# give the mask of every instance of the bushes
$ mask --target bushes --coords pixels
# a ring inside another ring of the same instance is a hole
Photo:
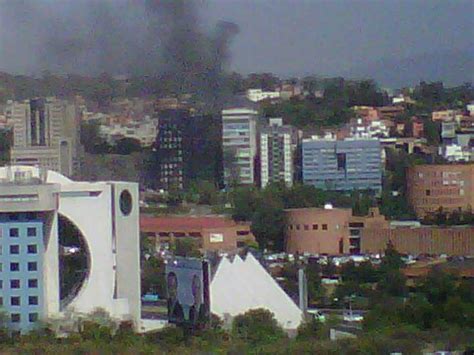
[[[282,328],[278,324],[274,316],[270,311],[263,309],[253,309],[241,315],[236,316],[233,321],[232,328],[232,334],[234,338],[244,341],[250,345],[255,345],[265,343],[270,343],[286,337]]]

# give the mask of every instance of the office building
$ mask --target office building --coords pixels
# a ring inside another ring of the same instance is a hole
[[[26,332],[34,328],[38,321],[52,319],[68,321],[68,317],[91,313],[98,308],[104,309],[115,320],[132,320],[137,330],[141,330],[138,201],[138,187],[136,183],[114,182],[75,182],[56,172],[23,166],[0,167],[0,242],[1,250],[0,297],[7,315],[9,330]],[[64,253],[63,243],[72,241],[81,251],[81,255],[85,260],[83,269],[78,269],[76,263],[74,272],[66,277],[60,275],[68,269],[62,269]]]
[[[223,151],[224,173],[224,180],[226,185],[238,184],[249,185],[258,183],[257,165],[258,147],[258,131],[259,119],[258,112],[249,106],[237,106],[231,107],[222,111],[222,123]]]
[[[157,187],[166,191],[173,190],[180,190],[187,186],[190,181],[198,179],[212,181],[217,185],[221,185],[222,175],[222,170],[221,166],[222,158],[221,133],[221,120],[211,115],[195,115],[191,116],[188,110],[178,109],[176,110],[164,110],[156,113],[159,122],[158,133],[155,144],[155,172],[158,178],[156,183]]]
[[[269,183],[274,182],[283,182],[288,186],[292,186],[296,176],[295,164],[297,159],[297,151],[299,144],[299,132],[294,127],[287,125],[283,125],[281,118],[270,118],[268,126],[262,128],[260,135],[260,168],[261,186],[264,187]]]
[[[427,215],[437,212],[441,209],[445,212],[460,211],[466,211],[472,209],[474,205],[474,164],[448,164],[418,165],[408,168],[407,175],[407,193],[408,201],[413,208],[418,218],[422,218]]]
[[[42,168],[60,172],[67,176],[72,176],[79,171],[82,155],[82,149],[80,143],[80,116],[78,108],[73,104],[54,98],[38,98],[19,102],[8,100],[6,111],[7,119],[13,127],[13,146],[11,150],[11,163],[32,166],[38,166]]]
[[[302,144],[303,178],[303,182],[325,190],[349,191],[356,190],[371,190],[376,192],[380,192],[382,187],[382,175],[381,146],[379,140],[373,139],[353,139],[339,140],[314,138],[303,140]]]

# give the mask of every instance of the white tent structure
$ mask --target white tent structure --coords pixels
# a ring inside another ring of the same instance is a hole
[[[271,311],[282,328],[289,331],[294,330],[300,325],[303,320],[303,313],[293,301],[264,268],[254,257],[250,252],[244,261],[237,255],[232,262],[226,258],[222,258],[210,285],[211,305],[211,312],[217,315],[225,321],[233,320],[232,318],[247,311],[252,309],[263,308]]]

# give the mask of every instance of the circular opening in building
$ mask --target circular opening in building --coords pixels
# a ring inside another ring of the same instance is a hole
[[[125,190],[121,192],[120,197],[120,209],[123,215],[127,216],[131,213],[132,209],[132,197],[129,191]]]
[[[90,255],[85,238],[75,224],[63,215],[59,215],[58,222],[59,252],[60,295],[61,305],[61,309],[67,306],[76,297],[88,276],[90,269]]]

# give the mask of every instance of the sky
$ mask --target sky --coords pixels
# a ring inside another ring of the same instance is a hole
[[[325,75],[336,75],[349,71],[355,67],[383,59],[397,57],[401,59],[428,53],[474,49],[474,1],[468,0],[292,0],[207,0],[202,16],[210,23],[219,19],[223,19],[237,23],[240,27],[240,32],[231,47],[232,53],[232,68],[241,73],[258,72],[272,72],[281,75],[302,75],[310,73]]]
[[[344,74],[357,67],[381,60],[403,59],[442,52],[474,50],[474,0],[196,0],[199,13],[199,24],[210,31],[219,20],[235,22],[241,30],[231,43],[230,68],[243,74],[254,72],[271,72],[283,76],[302,76],[308,74],[327,76]],[[60,37],[63,32],[71,31],[70,23],[79,28],[86,27],[77,32],[86,33],[92,16],[95,23],[108,16],[115,29],[122,27],[124,37],[134,31],[132,22],[143,22],[143,15],[135,10],[139,1],[153,1],[166,4],[165,0],[0,0],[0,70],[21,73],[30,73],[38,55],[37,45],[40,41],[30,38],[32,34],[54,32]],[[29,15],[22,14],[21,3],[37,5],[46,4],[50,7],[44,10],[33,25],[24,21],[33,21]],[[90,5],[102,2],[116,8],[99,16],[86,12]],[[120,40],[121,33],[105,35],[115,41]],[[12,13],[17,14],[26,20],[16,21]],[[128,43],[132,48],[136,41],[128,38]],[[99,28],[107,32],[108,24]],[[8,10],[15,4],[15,11]],[[116,5],[128,1],[128,5]],[[69,41],[60,38],[67,45]],[[72,5],[63,5],[69,1]],[[65,30],[60,30],[60,23]]]

